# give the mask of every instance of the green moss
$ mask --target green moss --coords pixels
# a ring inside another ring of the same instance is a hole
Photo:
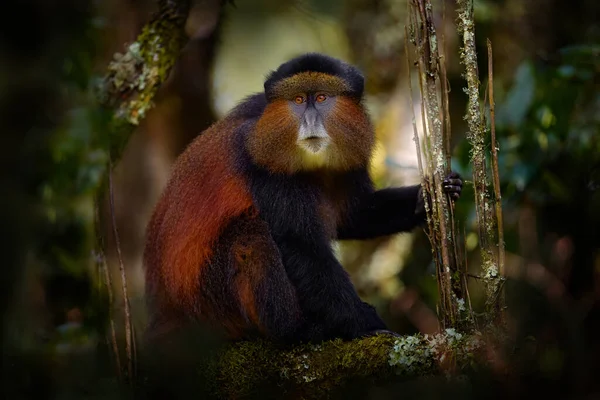
[[[124,54],[116,53],[113,59],[109,64],[107,74],[103,80],[99,95],[102,104],[108,109],[113,110],[113,120],[110,125],[112,135],[110,147],[113,151],[113,157],[118,158],[134,127],[138,125],[152,107],[155,94],[166,79],[171,69],[177,60],[180,52],[187,40],[184,29],[184,25],[187,8],[173,9],[167,7],[175,7],[168,1],[161,10],[142,30],[136,41],[130,44]]]
[[[250,395],[258,393],[266,386],[277,387],[284,391],[302,393],[304,397],[315,398],[327,393],[351,379],[389,376],[394,371],[387,361],[395,339],[394,336],[384,334],[345,342],[341,340],[328,341],[320,345],[302,345],[284,349],[264,340],[237,343],[229,347],[208,370],[215,377],[215,387],[219,393],[228,397],[243,395]]]
[[[116,107],[114,117],[125,120],[132,125],[137,125],[153,105],[152,101],[160,85],[164,82],[177,59],[180,51],[186,40],[185,33],[177,20],[165,19],[156,19],[145,26],[135,42],[129,45],[127,52],[123,55],[117,53],[108,68],[109,73],[105,81],[105,89],[107,94]]]
[[[335,340],[318,345],[302,345],[291,348],[281,348],[264,340],[235,343],[229,347],[204,371],[214,383],[215,391],[221,396],[229,398],[234,397],[260,395],[266,397],[267,388],[277,388],[277,395],[293,394],[303,398],[321,398],[326,397],[347,384],[359,380],[382,383],[387,381],[439,374],[446,368],[440,369],[440,365],[451,365],[464,369],[475,357],[482,343],[478,336],[467,336],[448,328],[444,333],[436,335],[420,335],[401,337],[384,334],[349,341]]]

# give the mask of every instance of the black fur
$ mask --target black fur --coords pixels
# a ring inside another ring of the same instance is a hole
[[[397,233],[410,231],[425,221],[425,213],[418,209],[420,185],[409,186],[397,188],[388,188],[375,191],[371,180],[366,170],[361,170],[351,175],[353,180],[348,213],[343,223],[337,228],[337,238],[341,240],[350,239],[368,239]]]
[[[292,176],[272,173],[253,164],[245,149],[244,143],[260,114],[248,115],[251,119],[237,130],[238,170],[247,177],[252,195],[261,217],[268,225],[271,236],[276,244],[288,279],[295,288],[304,320],[295,335],[295,339],[317,341],[338,337],[349,339],[386,327],[373,307],[363,302],[356,292],[348,275],[333,253],[330,240],[325,231],[324,223],[318,214],[319,201],[324,194],[323,188],[314,174],[300,173]],[[350,196],[349,213],[346,225],[339,227],[340,239],[374,237],[409,230],[424,220],[423,216],[415,215],[418,187],[387,189],[375,192],[367,170],[341,173],[335,180],[340,187],[345,187]],[[239,110],[251,110],[254,106],[241,104]],[[262,107],[258,106],[253,110],[257,111]]]
[[[246,97],[244,100],[243,100],[228,114],[228,118],[248,120],[252,120],[257,118],[261,116],[267,104],[267,100],[264,93],[256,93]]]
[[[244,145],[266,106],[270,88],[278,81],[302,71],[312,70],[340,76],[351,84],[355,95],[362,96],[363,78],[359,71],[351,66],[329,57],[317,54],[308,54],[285,63],[270,75],[265,84],[265,92],[249,96],[230,113],[231,118],[246,120],[235,132],[237,171],[245,177],[264,226],[242,229],[251,231],[258,229],[275,244],[270,252],[273,259],[267,260],[269,277],[257,292],[262,322],[272,336],[281,340],[308,340],[317,341],[338,337],[349,339],[387,328],[374,309],[361,300],[355,290],[348,275],[333,253],[330,235],[318,211],[321,200],[326,195],[322,180],[314,173],[298,173],[294,175],[275,174],[254,164]],[[367,169],[338,173],[333,180],[338,189],[346,195],[346,214],[337,230],[337,239],[364,239],[410,231],[425,221],[425,214],[419,185],[385,189],[376,191]],[[455,199],[460,193],[462,182],[454,172],[448,178],[445,188]],[[299,305],[302,317],[297,320],[286,317],[286,310],[293,312]],[[229,295],[223,287],[224,292],[217,295],[225,300]],[[218,282],[218,286],[228,286],[228,281]],[[222,265],[224,260],[216,260],[216,265]],[[228,235],[235,235],[234,231],[228,230]],[[240,226],[246,226],[246,222],[239,222]],[[218,256],[231,257],[230,253]],[[222,310],[225,315],[232,310]],[[232,238],[224,238],[229,244]]]
[[[247,336],[260,336],[259,328],[263,328],[273,337],[288,342],[295,339],[298,328],[300,313],[297,297],[294,288],[288,279],[276,246],[272,239],[268,225],[256,217],[243,215],[230,223],[220,237],[215,248],[219,250],[212,258],[207,270],[201,290],[203,298],[210,299],[209,304],[213,305],[217,320],[230,317],[245,321],[248,327]],[[244,309],[242,304],[235,304],[230,300],[238,297],[235,282],[239,274],[244,281],[253,281],[249,274],[253,270],[263,271],[260,275],[259,283],[253,289],[257,311],[261,319],[259,326],[255,326],[248,315],[240,314]],[[242,262],[239,256],[243,256]]]
[[[364,78],[362,74],[356,67],[331,57],[317,53],[309,53],[304,55],[297,57],[283,64],[276,70],[271,72],[268,76],[264,84],[265,93],[268,99],[272,99],[272,89],[275,84],[281,80],[302,72],[310,71],[323,73],[339,77],[347,82],[350,86],[351,90],[347,95],[357,98],[361,98],[364,90]]]
[[[245,148],[246,138],[262,113],[266,104],[265,98],[259,94],[249,97],[233,111],[233,115],[242,116],[248,120],[236,131],[238,171],[246,177],[261,219],[265,221],[279,253],[287,278],[294,288],[302,313],[301,325],[297,326],[293,339],[318,341],[338,337],[349,339],[387,328],[374,309],[360,299],[345,270],[335,257],[322,220],[318,213],[320,199],[325,195],[323,186],[315,174],[303,173],[292,175],[274,174],[254,164]],[[365,239],[409,231],[425,221],[424,209],[420,205],[420,185],[386,189],[375,191],[373,183],[366,169],[337,174],[334,180],[347,194],[347,215],[337,232],[338,239]],[[271,304],[285,307],[290,298],[284,296]],[[277,328],[278,322],[265,320],[265,325]],[[272,332],[277,336],[283,332]]]
[[[301,174],[294,176],[277,175],[247,163],[246,169],[255,203],[258,206],[261,218],[268,224],[272,236],[279,250],[287,276],[296,290],[304,321],[297,334],[297,339],[305,339],[317,341],[335,337],[350,339],[377,329],[385,329],[385,325],[372,307],[362,302],[355,290],[346,272],[335,257],[321,219],[318,214],[318,204],[323,193],[320,187],[314,184],[314,176]]]

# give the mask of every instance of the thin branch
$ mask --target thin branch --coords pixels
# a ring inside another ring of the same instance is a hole
[[[463,267],[463,275],[465,291],[469,306],[470,317],[476,330],[479,331],[478,321],[475,317],[475,313],[472,304],[468,283],[468,279],[469,274],[468,269],[468,255],[466,243],[466,230],[463,225],[463,231],[461,243],[462,247],[462,253],[464,258],[462,263]]]
[[[440,65],[442,89],[442,106],[445,113],[443,117],[444,123],[445,121],[443,134],[445,147],[447,173],[449,173],[451,169],[451,123],[449,105],[449,85],[447,76],[446,61],[446,57],[447,53],[445,36],[446,16],[446,1],[442,1],[442,21],[441,37],[442,55],[439,57]],[[453,232],[453,237],[457,237],[454,231]]]
[[[115,366],[119,380],[122,380],[122,370],[120,358],[120,354],[117,341],[115,325],[113,313],[114,296],[113,295],[112,278],[110,270],[106,262],[104,236],[100,231],[99,204],[98,205],[99,197],[98,195],[94,200],[94,211],[97,245],[97,260],[99,267],[103,272],[108,296],[108,316],[110,327],[110,338],[107,337],[107,343],[111,343],[115,362]]]
[[[114,238],[115,240],[121,278],[124,305],[125,321],[125,331],[126,347],[127,365],[128,377],[131,383],[133,379],[133,356],[132,343],[134,339],[132,333],[132,328],[130,307],[128,294],[126,273],[122,256],[119,235],[116,220],[114,204],[114,194],[112,178],[112,163],[109,158],[108,180],[109,188],[109,196],[111,220]]]
[[[480,105],[480,84],[478,72],[474,25],[474,15],[473,0],[457,0],[459,29],[462,39],[461,60],[465,67],[465,75],[467,86],[468,103],[466,117],[469,129],[467,137],[471,145],[471,160],[473,168],[473,176],[475,196],[475,203],[477,214],[480,247],[484,276],[488,278],[485,282],[487,291],[486,307],[488,314],[488,321],[494,320],[497,308],[494,302],[500,281],[498,271],[498,264],[496,254],[493,249],[495,241],[494,216],[487,181],[486,158],[486,148],[485,144],[486,134],[483,116]]]
[[[492,162],[493,186],[494,186],[496,218],[498,233],[498,268],[500,277],[505,278],[505,248],[503,226],[503,222],[502,201],[500,183],[498,161],[498,146],[496,138],[495,119],[495,105],[493,85],[494,80],[493,75],[493,58],[492,45],[491,41],[487,38],[488,60],[488,78],[489,96],[490,114],[491,136]],[[498,307],[503,308],[504,299],[502,294]]]
[[[409,39],[408,27],[405,25],[405,55],[407,64],[407,68],[409,89],[409,103],[412,119],[411,119],[413,130],[413,139],[415,143],[417,154],[418,166],[421,180],[422,192],[426,213],[426,218],[427,224],[431,232],[433,231],[433,223],[429,209],[429,205],[427,201],[428,183],[425,177],[425,172],[423,166],[422,156],[423,150],[421,146],[421,142],[418,131],[414,109],[414,99],[412,85],[412,79],[411,66],[409,52],[408,37]],[[423,121],[425,120],[423,113],[422,115]]]

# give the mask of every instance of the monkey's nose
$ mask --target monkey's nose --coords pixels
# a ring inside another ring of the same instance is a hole
[[[304,116],[304,123],[305,123],[307,127],[314,128],[317,124],[318,113],[317,112],[314,108],[310,107],[305,111]]]

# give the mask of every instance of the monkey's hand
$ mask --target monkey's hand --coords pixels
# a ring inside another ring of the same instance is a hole
[[[442,186],[444,193],[448,194],[453,203],[454,202],[457,201],[460,197],[462,193],[463,182],[461,176],[456,172],[452,171],[442,182]],[[424,215],[426,211],[425,206],[423,192],[423,187],[421,187],[418,194],[417,203],[415,213]],[[431,207],[431,199],[428,198],[428,202]]]
[[[456,172],[452,171],[444,180],[442,184],[444,192],[448,194],[453,202],[458,200],[462,193],[463,182],[461,176]]]

